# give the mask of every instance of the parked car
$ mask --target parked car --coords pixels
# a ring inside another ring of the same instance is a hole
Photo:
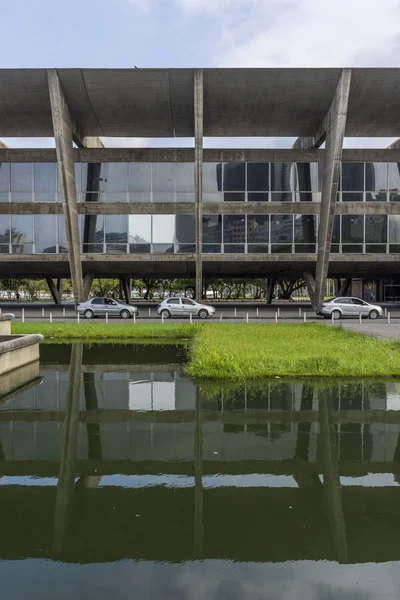
[[[380,306],[374,305],[355,297],[338,297],[321,303],[316,313],[327,319],[330,318],[339,319],[342,317],[357,317],[361,314],[362,317],[373,319],[376,319],[383,315],[383,311]]]
[[[190,314],[197,316],[201,319],[204,319],[215,316],[215,309],[208,305],[198,303],[195,301],[188,298],[172,297],[162,301],[158,306],[157,313],[165,318],[168,318],[176,316],[190,316]]]
[[[85,302],[77,304],[76,309],[77,313],[82,314],[88,319],[91,319],[97,317],[105,317],[107,313],[109,317],[117,317],[125,319],[131,318],[135,315],[138,316],[139,312],[137,307],[121,303],[111,298],[99,297],[95,297]]]

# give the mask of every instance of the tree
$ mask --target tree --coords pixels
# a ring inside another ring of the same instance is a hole
[[[283,279],[279,279],[278,283],[281,289],[281,294],[280,298],[283,300],[291,300],[292,295],[295,291],[305,287],[306,284],[304,279],[291,280]]]

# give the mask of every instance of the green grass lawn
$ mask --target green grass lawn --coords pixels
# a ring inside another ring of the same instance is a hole
[[[92,323],[68,324],[32,323],[12,323],[12,333],[42,333],[47,340],[113,341],[146,340],[169,341],[190,340],[190,359],[186,369],[189,375],[200,378],[225,378],[238,379],[274,376],[322,376],[326,377],[343,376],[385,376],[400,375],[400,346],[399,342],[381,341],[340,328],[319,324],[198,324],[194,325],[169,323],[145,324],[104,324]]]

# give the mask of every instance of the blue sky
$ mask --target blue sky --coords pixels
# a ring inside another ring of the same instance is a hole
[[[0,68],[31,67],[198,67],[227,66],[231,67],[348,66],[400,66],[400,0],[280,0],[67,0],[1,0],[2,52],[0,58]],[[167,145],[166,140],[107,140],[105,145]],[[261,139],[252,142],[244,140],[242,145],[273,146],[291,146],[291,140]],[[384,147],[390,140],[347,141],[346,145]],[[239,145],[231,140],[206,141],[206,145]],[[50,146],[51,140],[30,140],[29,145]],[[27,140],[4,140],[11,146],[25,146]],[[174,140],[169,145],[192,145],[192,140]]]

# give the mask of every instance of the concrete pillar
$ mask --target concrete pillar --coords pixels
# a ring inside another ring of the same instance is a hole
[[[328,272],[331,243],[336,200],[338,188],[344,134],[345,130],[351,78],[351,69],[344,69],[340,78],[333,101],[326,117],[321,127],[321,134],[316,136],[319,140],[326,136],[325,156],[319,221],[318,242],[318,248],[315,285],[315,306],[323,301],[326,280]]]
[[[202,269],[202,189],[203,167],[203,71],[200,69],[195,69],[194,74],[194,119],[195,141],[195,191],[196,213],[196,299],[201,302],[203,294],[203,287],[202,282],[203,278]]]
[[[93,272],[89,272],[84,275],[83,282],[83,298],[85,302],[89,297],[91,288],[91,286],[94,278],[94,274]]]
[[[323,480],[324,492],[324,496],[330,527],[332,539],[334,543],[338,561],[341,563],[347,563],[347,539],[343,512],[339,471],[338,460],[337,442],[332,417],[331,397],[330,399],[329,391],[325,390],[324,397],[319,399],[320,431],[320,441],[322,448],[324,482]]]
[[[75,178],[73,148],[72,142],[73,136],[73,125],[67,104],[55,69],[47,70],[49,92],[56,149],[58,169],[61,185],[64,218],[68,245],[68,253],[73,294],[75,304],[84,300],[79,231],[79,216],[77,210],[77,204]]]
[[[310,298],[311,303],[314,308],[316,308],[315,299],[315,281],[314,277],[312,273],[306,270],[303,274],[304,279],[306,283],[307,288]]]
[[[55,304],[61,304],[62,300],[62,286],[61,282],[64,280],[58,278],[56,286],[52,278],[46,278],[46,282],[48,286],[50,293]]]
[[[338,295],[339,297],[347,295],[352,282],[352,278],[345,278],[338,292]]]
[[[129,304],[131,300],[131,285],[132,281],[131,278],[127,277],[123,277],[120,281],[121,281],[123,294],[125,302]]]
[[[266,300],[267,304],[271,304],[273,299],[274,292],[276,283],[276,279],[266,279]]]
[[[196,416],[194,442],[194,472],[195,478],[194,533],[194,558],[199,559],[203,558],[204,527],[203,516],[203,494],[202,471],[202,417],[201,402],[199,384],[196,384]]]
[[[54,521],[52,551],[52,556],[57,557],[60,555],[65,537],[68,529],[71,510],[71,505],[75,479],[75,465],[81,392],[83,345],[80,343],[72,344],[67,395],[67,400],[64,424],[64,435],[63,448],[61,457],[54,515]]]

